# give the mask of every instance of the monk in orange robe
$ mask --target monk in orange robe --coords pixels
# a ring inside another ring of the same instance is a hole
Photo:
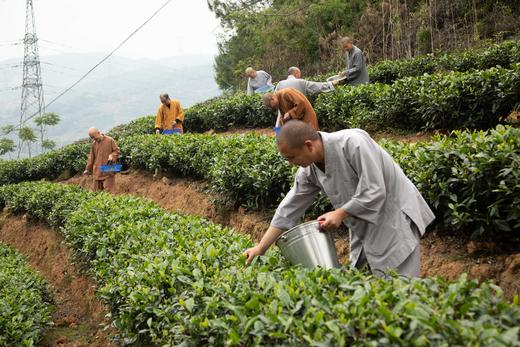
[[[281,114],[280,120],[282,125],[293,119],[297,119],[309,124],[314,130],[319,130],[318,120],[315,112],[307,97],[299,91],[293,88],[287,88],[276,91],[273,93],[265,93],[263,97],[264,106],[279,110]]]
[[[183,128],[184,114],[180,104],[178,100],[171,100],[168,94],[161,94],[160,97],[161,105],[158,109],[155,122],[155,129],[157,134],[161,133],[165,130],[180,129],[181,134],[183,132]]]

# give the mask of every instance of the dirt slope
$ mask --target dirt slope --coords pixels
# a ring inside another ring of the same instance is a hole
[[[5,212],[0,214],[0,241],[10,245],[17,249],[28,258],[28,263],[33,269],[37,270],[53,289],[55,302],[55,310],[53,317],[54,327],[47,332],[39,346],[61,346],[66,347],[100,346],[102,347],[115,346],[110,340],[107,332],[103,331],[103,325],[108,324],[104,316],[110,311],[95,297],[96,287],[94,281],[88,276],[79,274],[70,257],[71,252],[63,242],[63,238],[57,233],[44,224],[27,220],[21,216],[10,216]]]
[[[480,280],[489,279],[500,285],[508,297],[512,298],[515,294],[520,295],[520,248],[516,247],[506,251],[501,251],[501,245],[475,243],[462,236],[455,237],[430,231],[421,241],[421,272],[423,276],[439,276],[450,279],[456,278],[465,271],[472,278],[476,278]],[[217,196],[204,192],[205,186],[203,182],[180,179],[165,176],[160,179],[154,180],[151,172],[133,172],[125,175],[117,175],[117,183],[116,194],[130,194],[149,198],[155,201],[164,208],[171,211],[196,215],[210,219],[215,222],[232,227],[238,231],[252,236],[254,240],[259,240],[267,228],[273,211],[251,212],[240,209],[236,211],[226,206],[219,206]],[[348,262],[348,244],[346,235],[335,235],[337,249],[342,263]],[[91,178],[83,176],[70,178],[66,183],[78,185],[87,188],[91,188]]]

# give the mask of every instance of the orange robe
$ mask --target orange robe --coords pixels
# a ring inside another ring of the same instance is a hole
[[[288,113],[291,119],[297,119],[307,123],[316,130],[319,130],[318,120],[315,112],[307,97],[299,91],[293,88],[287,88],[276,91],[275,93],[278,97],[279,103],[279,108],[281,115],[281,123],[282,125],[288,122],[283,119],[284,115]]]
[[[171,130],[175,128],[180,129],[183,133],[183,128],[182,123],[184,120],[184,114],[179,101],[171,99],[169,107],[163,104],[159,107],[157,113],[155,123],[155,128],[161,130]],[[180,121],[178,124],[175,124],[175,120]]]

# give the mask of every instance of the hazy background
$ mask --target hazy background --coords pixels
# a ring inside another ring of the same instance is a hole
[[[49,137],[62,145],[84,136],[88,126],[97,126],[104,130],[146,114],[154,114],[159,104],[158,95],[164,91],[179,100],[184,108],[220,94],[214,79],[213,60],[217,51],[216,36],[220,31],[217,21],[209,10],[204,0],[174,0],[134,36],[112,57],[99,67],[77,86],[45,110],[57,113],[62,117],[61,123],[50,130]],[[38,36],[45,99],[46,103],[74,82],[114,48],[166,1],[149,0],[145,2],[132,2],[119,0],[82,2],[59,0],[34,0],[35,18]],[[23,46],[19,41],[23,38],[25,27],[25,1],[15,0],[0,0],[0,125],[18,123],[21,93]]]

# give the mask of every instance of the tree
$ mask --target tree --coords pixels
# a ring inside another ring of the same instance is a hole
[[[47,131],[47,127],[57,125],[60,121],[60,116],[54,113],[47,113],[37,116],[34,120],[35,124],[39,127],[40,137],[40,141],[42,152],[45,152],[45,149],[50,149],[54,148],[55,144],[53,141],[54,145],[52,148],[47,148],[44,144],[45,140],[44,138]]]
[[[45,150],[51,150],[55,149],[56,145],[56,142],[52,140],[48,139],[44,139],[42,143],[42,148]]]
[[[18,158],[19,158],[21,150],[24,144],[27,144],[28,151],[29,153],[29,157],[31,157],[31,143],[35,142],[37,141],[37,137],[33,129],[27,126],[20,128],[19,133],[18,131],[18,136],[21,142],[21,143],[18,149]]]
[[[4,138],[0,138],[0,156],[2,156],[6,154],[14,151],[16,146],[15,145],[14,141],[12,139]]]
[[[11,125],[4,125],[3,127],[2,125],[1,131],[3,135],[7,135],[15,131],[15,126]]]

